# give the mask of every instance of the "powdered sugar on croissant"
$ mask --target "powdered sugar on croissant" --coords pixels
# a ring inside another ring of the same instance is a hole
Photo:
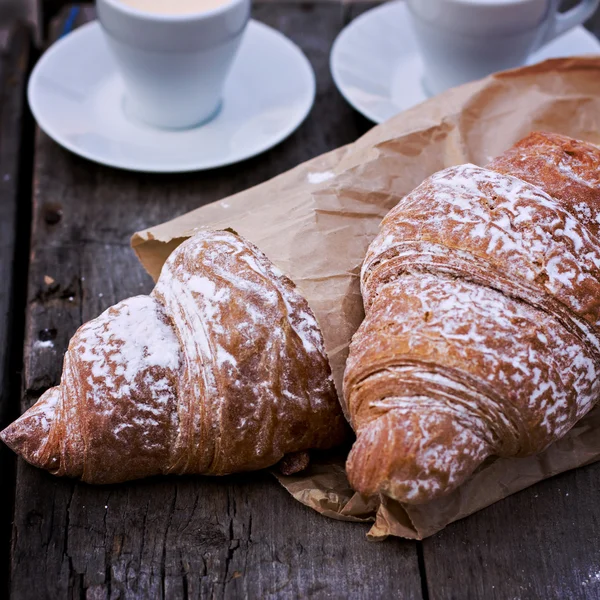
[[[61,385],[48,391],[37,404],[0,435],[5,442],[36,466],[93,483],[117,482],[162,473],[221,474],[263,468],[278,462],[284,455],[312,448],[327,448],[340,442],[345,432],[320,331],[308,304],[291,283],[259,250],[235,234],[225,231],[204,231],[180,245],[167,260],[153,294],[123,301],[77,330],[66,354]]]
[[[424,503],[457,488],[488,456],[521,456],[539,452],[564,434],[598,401],[600,390],[600,243],[594,223],[600,204],[600,188],[593,186],[600,163],[600,149],[552,134],[533,134],[487,168],[464,164],[436,173],[400,202],[384,219],[380,233],[369,249],[362,271],[362,289],[367,315],[353,340],[345,378],[346,407],[357,432],[357,441],[348,459],[350,483],[363,493],[383,493],[407,503]]]

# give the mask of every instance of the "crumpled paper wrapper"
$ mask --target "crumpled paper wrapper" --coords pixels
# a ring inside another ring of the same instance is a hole
[[[265,183],[132,236],[132,245],[144,266],[156,280],[170,251],[201,227],[232,228],[259,246],[298,286],[308,300],[321,325],[339,395],[350,341],[364,316],[359,287],[359,270],[368,246],[376,234],[382,217],[404,196],[435,171],[468,161],[482,166],[533,129],[556,132],[600,144],[600,57],[552,59],[541,64],[500,73],[449,91],[383,123],[352,144],[313,159]],[[345,476],[343,454],[318,455],[306,472],[293,476],[277,478],[297,500],[331,518],[361,522],[374,522],[369,534],[370,539],[382,539],[390,535],[419,539],[432,535],[447,525],[543,479],[600,459],[600,406],[583,419],[564,438],[536,457],[489,460],[459,489],[445,498],[419,506],[404,505],[385,498],[366,498],[352,491]]]

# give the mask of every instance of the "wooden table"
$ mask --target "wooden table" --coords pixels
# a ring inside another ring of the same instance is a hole
[[[294,501],[266,472],[216,480],[199,477],[159,478],[122,485],[94,487],[58,479],[17,460],[4,448],[0,448],[0,596],[16,600],[53,598],[102,599],[258,598],[557,599],[600,598],[600,463],[562,475],[513,496],[421,542],[392,539],[382,543],[367,543],[365,526],[326,519]],[[322,3],[256,4],[253,16],[283,31],[302,47],[316,70],[318,86],[317,102],[309,118],[291,138],[268,153],[237,166],[182,176],[158,176],[123,172],[98,166],[65,152],[34,127],[24,101],[26,78],[35,55],[24,27],[14,27],[0,63],[0,340],[0,425],[5,425],[59,380],[63,352],[77,327],[120,299],[151,290],[152,283],[128,246],[131,233],[275,176],[302,161],[357,138],[372,125],[349,108],[334,87],[328,69],[329,46],[345,23],[369,5]],[[78,11],[79,23],[93,16],[90,8]],[[64,12],[53,30],[63,30]]]

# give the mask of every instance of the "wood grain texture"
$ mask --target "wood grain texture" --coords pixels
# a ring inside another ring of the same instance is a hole
[[[431,600],[474,599],[504,600],[508,598],[558,600],[600,599],[600,513],[598,509],[598,481],[600,477],[600,464],[595,464],[542,482],[448,527],[437,535],[423,541],[424,568]]]
[[[11,595],[12,599],[83,598],[94,600],[113,598],[421,598],[416,544],[400,540],[374,545],[365,541],[366,528],[324,518],[294,501],[266,472],[222,479],[194,478],[158,478],[119,486],[93,487],[54,478],[19,461],[13,536]],[[109,170],[68,154],[38,131],[34,183],[34,208],[25,357],[25,392],[21,408],[29,407],[45,389],[59,380],[63,352],[76,327],[124,297],[150,291],[152,284],[128,246],[130,233],[277,175],[302,161],[355,139],[369,124],[354,115],[333,87],[327,68],[329,48],[341,25],[341,9],[333,4],[257,5],[255,16],[289,35],[303,48],[316,70],[318,82],[317,102],[309,119],[294,136],[267,154],[234,167],[183,176],[153,176]]]
[[[0,53],[0,307],[0,429],[18,415],[19,410],[20,379],[27,263],[27,248],[29,233],[29,212],[31,146],[32,128],[25,101],[25,88],[29,67],[31,47],[29,32],[25,27],[17,25],[4,29],[2,37],[4,41]],[[15,460],[11,452],[2,445],[0,454],[0,597],[4,597],[7,592],[11,526],[11,518],[13,507]]]
[[[19,27],[8,30],[8,45],[0,55],[0,280],[2,284],[0,288],[0,355],[0,427],[15,414],[16,404],[10,393],[15,393],[13,378],[14,362],[11,355],[11,343],[15,333],[13,325],[14,313],[13,297],[18,283],[14,281],[17,261],[16,253],[17,249],[19,202],[27,199],[20,198],[21,189],[21,154],[23,147],[23,133],[25,114],[25,101],[24,92],[29,60],[29,36],[26,29]]]

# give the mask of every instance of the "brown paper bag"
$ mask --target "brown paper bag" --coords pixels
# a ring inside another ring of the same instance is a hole
[[[466,162],[483,165],[532,130],[549,130],[600,144],[600,57],[549,60],[539,65],[513,70],[453,89],[376,127],[355,143],[316,158],[263,184],[134,235],[131,243],[143,264],[155,279],[171,250],[201,227],[231,227],[256,244],[295,282],[307,298],[322,327],[336,385],[339,393],[350,340],[363,317],[358,275],[367,247],[377,232],[382,217],[404,196],[431,174],[446,167]],[[600,459],[600,408],[595,409],[566,436],[538,457],[490,460],[459,489],[443,499],[421,506],[404,505],[385,499],[365,499],[351,490],[344,472],[344,455],[318,457],[307,471],[292,477],[279,476],[279,480],[297,500],[332,518],[354,521],[375,521],[368,536],[376,540],[391,535],[422,539],[451,523],[547,477]]]

